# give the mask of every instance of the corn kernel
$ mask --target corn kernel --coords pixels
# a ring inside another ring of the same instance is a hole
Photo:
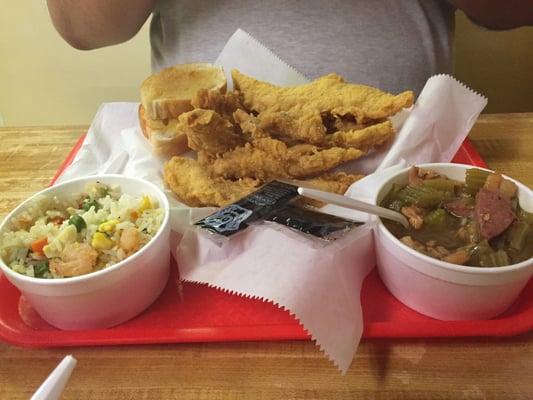
[[[114,219],[105,222],[99,225],[98,230],[100,232],[110,232],[114,230],[119,221],[118,219]]]
[[[139,213],[141,213],[148,209],[150,209],[152,208],[152,204],[149,197],[145,195],[144,195],[141,201],[141,203],[139,209]]]
[[[96,249],[101,250],[107,250],[111,249],[115,245],[114,241],[108,238],[105,234],[100,232],[96,232],[92,237],[91,246]]]

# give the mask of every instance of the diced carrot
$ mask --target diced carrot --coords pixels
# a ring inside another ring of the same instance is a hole
[[[131,220],[136,221],[138,219],[139,215],[139,213],[135,210],[130,213]]]
[[[34,252],[42,255],[43,254],[43,249],[47,244],[47,238],[45,237],[46,238],[39,239],[35,241],[31,244],[31,250]]]

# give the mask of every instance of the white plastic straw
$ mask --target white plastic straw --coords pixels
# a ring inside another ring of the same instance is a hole
[[[38,389],[31,398],[31,400],[55,400],[59,399],[70,377],[73,370],[76,365],[77,361],[72,355],[67,355],[58,365]]]
[[[298,193],[302,196],[351,209],[375,215],[385,218],[393,220],[400,223],[405,227],[408,228],[409,224],[406,218],[401,214],[392,210],[364,202],[340,195],[304,187],[298,187]]]

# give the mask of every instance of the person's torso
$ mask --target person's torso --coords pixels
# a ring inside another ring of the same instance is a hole
[[[357,0],[276,0],[264,1],[222,0],[218,1],[200,0],[162,0],[154,12],[151,26],[152,68],[155,72],[164,67],[180,63],[214,61],[231,35],[239,28],[249,33],[289,64],[311,79],[332,72],[337,72],[348,81],[371,85],[392,92],[411,89],[418,93],[430,75],[451,72],[451,36],[453,28],[453,10],[445,1],[431,0],[373,0],[369,1]]]

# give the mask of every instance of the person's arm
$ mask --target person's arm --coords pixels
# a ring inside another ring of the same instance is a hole
[[[53,23],[59,34],[74,48],[82,50],[88,50],[120,43],[129,40],[138,32],[154,8],[156,0],[47,0],[48,9]]]
[[[516,28],[522,26],[533,25],[533,0],[447,0],[454,6],[460,9],[475,23],[490,29],[500,30]]]

